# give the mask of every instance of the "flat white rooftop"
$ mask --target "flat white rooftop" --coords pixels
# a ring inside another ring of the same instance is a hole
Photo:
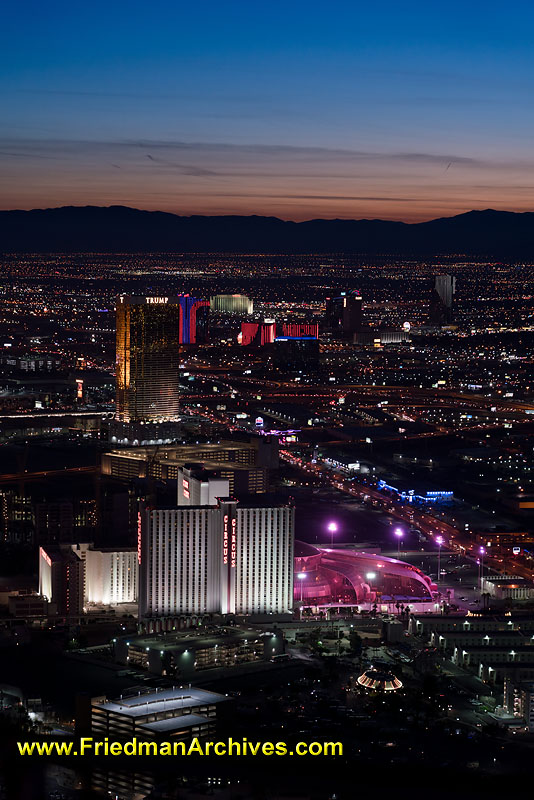
[[[209,718],[195,714],[188,714],[161,720],[144,724],[140,726],[143,730],[150,731],[156,733],[171,732],[177,730],[187,729],[199,725],[214,723]]]
[[[106,701],[102,703],[93,703],[94,707],[125,716],[136,717],[141,717],[152,714],[168,711],[174,711],[178,716],[184,709],[204,705],[211,705],[228,700],[225,696],[214,692],[193,688],[182,689],[174,688],[126,696],[116,700]]]

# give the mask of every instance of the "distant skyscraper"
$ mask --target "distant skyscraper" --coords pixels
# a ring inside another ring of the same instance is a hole
[[[435,325],[446,324],[452,322],[454,313],[454,297],[456,290],[456,277],[449,275],[438,275],[435,279],[435,283],[431,298],[430,309],[430,322]]]
[[[293,605],[294,508],[288,506],[264,507],[242,505],[231,499],[220,499],[217,506],[141,509],[140,592],[139,618],[209,613],[236,614],[270,613],[288,613]]]
[[[326,303],[326,312],[325,316],[326,326],[335,333],[347,338],[352,338],[355,333],[359,332],[362,328],[362,296],[358,290],[353,290],[349,292],[342,292],[339,297],[327,298]]]
[[[179,377],[180,345],[206,341],[208,329],[209,302],[186,295],[174,297],[154,296],[120,297],[117,302],[116,321],[116,419],[121,422],[159,422],[175,418],[179,411]]]
[[[276,335],[276,325],[274,320],[267,319],[262,322],[241,322],[241,331],[238,337],[238,341],[241,345],[246,346],[253,345],[258,346],[262,346],[273,343]]]
[[[117,301],[116,322],[116,419],[121,422],[155,422],[175,418],[179,412],[179,373],[182,312],[180,298],[162,297],[131,297],[121,296]]]
[[[238,294],[221,294],[210,297],[210,309],[216,312],[227,313],[237,313],[245,315],[253,314],[253,300],[244,295]]]
[[[180,306],[180,343],[186,344],[205,343],[208,339],[208,326],[210,305],[209,301],[192,297],[189,295],[182,295],[177,298]],[[174,298],[169,298],[169,301],[174,300]]]
[[[299,322],[297,323],[284,323],[282,326],[282,336],[289,337],[309,337],[318,338],[319,328],[318,323]]]

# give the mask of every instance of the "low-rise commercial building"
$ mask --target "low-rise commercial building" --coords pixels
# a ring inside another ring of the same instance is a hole
[[[24,618],[45,617],[52,613],[56,613],[56,608],[51,604],[47,598],[37,594],[24,594],[16,593],[8,596],[8,610],[10,615],[19,618]]]
[[[209,443],[147,447],[140,446],[112,450],[102,455],[101,470],[103,475],[108,475],[124,480],[149,477],[164,480],[177,480],[179,470],[187,463],[199,463],[230,464],[271,468],[278,468],[278,441],[276,437],[264,436],[254,436],[249,442],[233,441],[223,441],[216,443]]]
[[[464,667],[477,667],[485,662],[489,664],[496,663],[502,664],[511,663],[529,663],[534,667],[534,641],[530,644],[524,645],[517,645],[511,648],[504,645],[456,645],[453,652],[452,660],[456,665]]]
[[[453,491],[448,489],[435,489],[428,486],[419,481],[416,483],[394,478],[388,481],[381,479],[378,482],[378,489],[383,492],[394,497],[398,501],[422,505],[439,504],[451,503],[454,498]]]
[[[504,680],[504,699],[503,704],[505,711],[523,721],[530,732],[534,732],[534,682],[524,682],[516,683],[513,676],[506,676]]]
[[[175,631],[135,637],[125,636],[113,641],[113,651],[117,663],[144,669],[154,674],[168,676],[183,680],[191,680],[196,672],[212,669],[232,668],[245,664],[270,659],[284,653],[284,640],[282,632],[277,630],[266,632],[250,629],[233,628],[218,632],[208,633],[186,634]]]
[[[430,643],[435,647],[448,653],[453,653],[456,647],[463,648],[473,646],[500,646],[511,649],[529,641],[534,642],[534,634],[517,630],[505,630],[498,631],[475,630],[448,631],[441,632],[433,631],[430,636]]]
[[[534,584],[521,576],[513,575],[491,575],[483,578],[482,590],[497,600],[511,599],[515,601],[525,601],[534,598]]]
[[[517,661],[513,662],[507,661],[491,660],[489,658],[478,665],[477,675],[482,681],[493,684],[502,684],[507,677],[517,682],[530,681],[534,679],[534,661]]]
[[[481,680],[491,683],[500,683],[508,677],[512,676],[516,682],[534,679],[534,614],[520,612],[515,614],[491,615],[482,613],[472,614],[468,612],[466,615],[412,615],[409,624],[409,631],[429,639],[432,645],[448,653],[454,663],[475,673]]]
[[[217,710],[217,706],[228,699],[224,696],[210,691],[193,688],[172,688],[128,695],[115,700],[109,700],[104,697],[91,699],[91,732],[94,738],[103,739],[108,736],[110,740],[157,739],[168,739],[172,737],[173,741],[187,741],[195,737],[206,737],[215,733]]]
[[[515,614],[491,615],[480,613],[461,612],[454,614],[412,614],[409,621],[409,632],[416,635],[430,637],[433,631],[440,633],[446,631],[508,631],[513,630],[534,631],[534,614]]]

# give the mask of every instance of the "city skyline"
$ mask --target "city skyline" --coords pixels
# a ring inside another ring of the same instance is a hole
[[[289,219],[377,217],[414,222],[476,209],[529,210],[534,161],[529,148],[533,109],[524,100],[534,77],[528,32],[532,9],[521,2],[521,14],[505,16],[496,4],[466,7],[456,2],[429,8],[417,2],[404,9],[390,2],[376,11],[343,3],[327,16],[317,4],[270,5],[270,14],[237,1],[223,8],[212,2],[197,10],[155,2],[149,10],[134,2],[126,19],[120,6],[110,8],[98,3],[89,12],[60,3],[33,8],[31,16],[13,5],[5,16],[3,53],[5,78],[0,82],[4,121],[0,138],[1,209],[121,204],[185,214],[263,214]]]
[[[526,774],[534,726],[533,417],[531,264],[465,257],[368,259],[346,254],[102,253],[6,254],[0,346],[2,467],[0,474],[0,631],[4,648],[1,723],[21,740],[81,749],[82,737],[115,737],[120,749],[133,737],[148,748],[221,737],[252,741],[265,737],[305,743],[320,735],[346,753],[319,794],[316,777],[291,762],[270,797],[288,797],[287,784],[298,785],[297,798],[353,796],[355,768],[373,788],[398,784],[400,763],[417,775],[426,794],[437,765],[450,764],[452,793],[473,776],[481,787]],[[69,769],[87,798],[143,796],[199,796],[206,779],[183,781],[177,762],[154,760],[152,770],[131,758],[119,776],[84,753]],[[265,773],[246,758],[230,789],[242,790],[245,770],[253,769],[252,787],[265,785]],[[20,785],[20,769],[6,740],[7,782]],[[193,305],[210,316],[193,318]]]

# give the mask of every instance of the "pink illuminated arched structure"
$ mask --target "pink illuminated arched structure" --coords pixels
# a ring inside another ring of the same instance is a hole
[[[374,601],[378,596],[395,599],[402,598],[417,600],[431,600],[435,587],[428,576],[412,565],[396,559],[349,549],[316,547],[304,542],[296,541],[295,546],[294,573],[306,573],[306,581],[298,581],[299,585],[295,587],[295,601],[300,600],[300,593],[303,592],[303,602],[309,604],[344,604],[349,605]]]

